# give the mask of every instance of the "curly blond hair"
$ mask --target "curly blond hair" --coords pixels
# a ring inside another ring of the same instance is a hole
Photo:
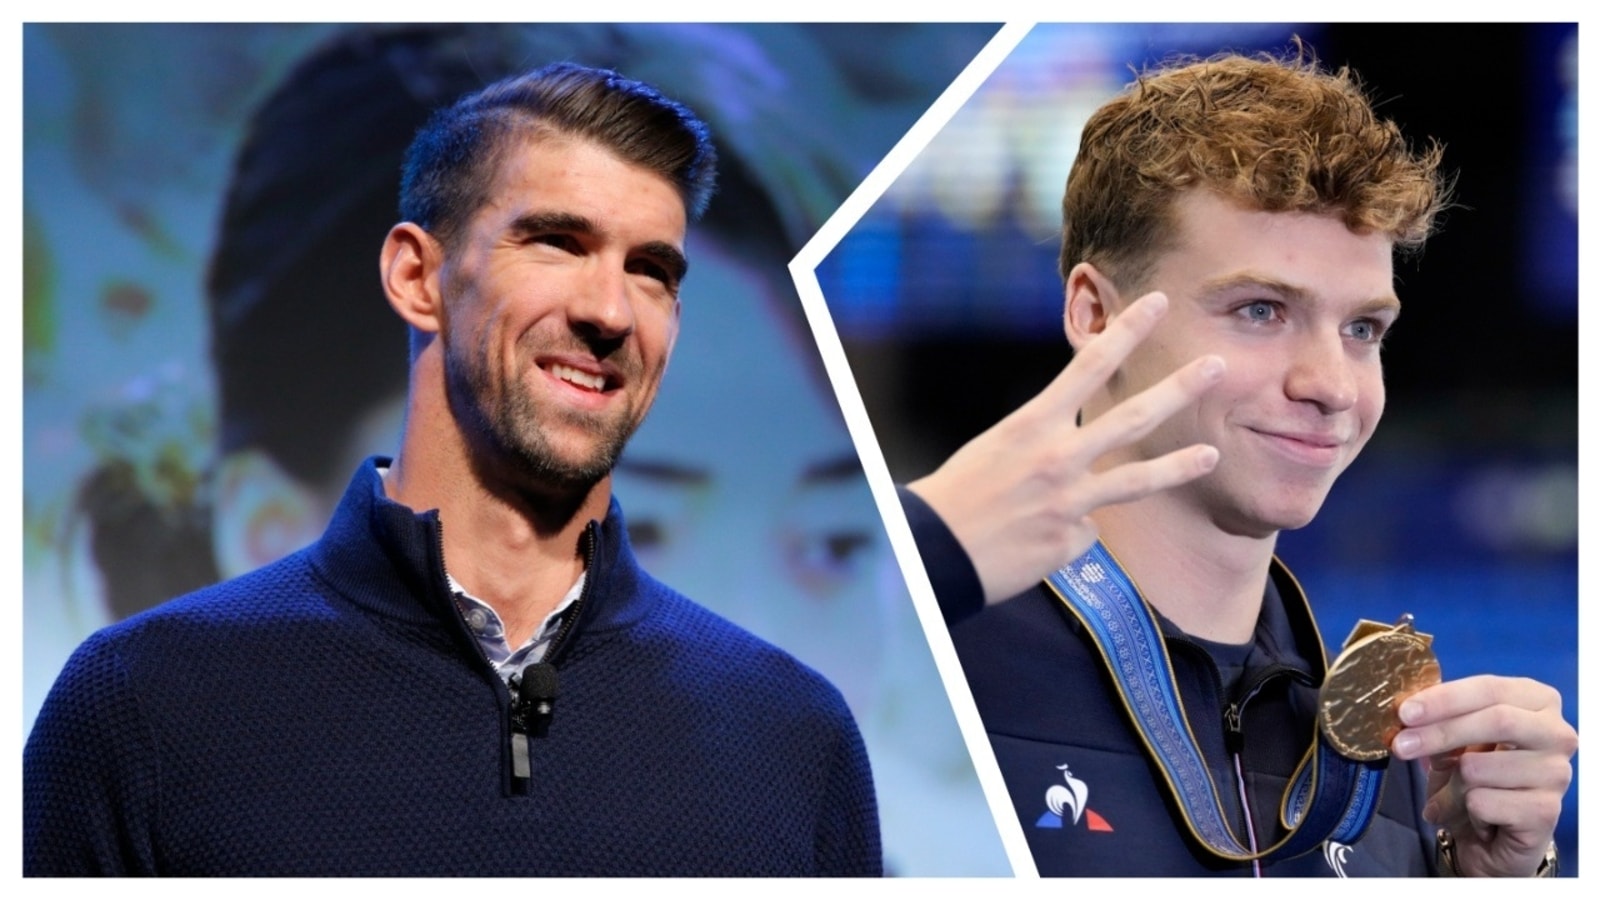
[[[1184,191],[1201,186],[1260,210],[1336,214],[1354,232],[1387,234],[1402,249],[1418,249],[1430,234],[1436,214],[1447,205],[1450,184],[1438,171],[1443,149],[1436,140],[1414,153],[1394,121],[1378,118],[1355,73],[1346,67],[1329,73],[1297,38],[1291,55],[1247,57],[1229,53],[1204,60],[1180,60],[1141,74],[1134,84],[1096,111],[1085,126],[1063,200],[1062,278],[1080,261],[1089,261],[1132,288],[1147,278],[1157,256],[1174,243],[1173,201]]]

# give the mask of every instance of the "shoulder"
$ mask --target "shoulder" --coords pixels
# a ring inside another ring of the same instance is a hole
[[[318,581],[302,551],[254,572],[194,591],[95,632],[75,650],[57,680],[53,694],[63,690],[102,691],[112,671],[131,690],[162,684],[190,684],[204,673],[215,669],[219,678],[238,672],[259,656],[270,661],[304,635],[323,629],[338,616],[332,596]]]
[[[1067,675],[1078,677],[1099,669],[1090,644],[1079,623],[1059,600],[1041,584],[1004,602],[987,607],[979,614],[951,628],[952,639],[970,680],[992,677],[1010,680],[1025,674],[1032,678],[1046,678]]]
[[[668,588],[656,612],[640,625],[644,640],[671,646],[670,662],[659,670],[678,714],[676,721],[690,743],[725,761],[717,777],[771,821],[783,819],[808,861],[801,869],[809,874],[871,876],[883,874],[875,788],[865,744],[847,703],[834,685],[792,655]]]
[[[642,650],[671,662],[662,673],[666,677],[710,685],[720,685],[721,702],[849,719],[849,711],[839,691],[825,677],[780,648],[666,586],[645,576],[659,596],[652,612],[632,632]]]
[[[1089,637],[1065,606],[1041,584],[1013,598],[991,607],[952,629],[952,639],[985,728],[989,733],[1057,745],[1087,745],[1125,750],[1127,732],[1114,686],[1109,681]]]
[[[186,594],[102,630],[98,636],[109,645],[128,648],[174,640],[231,640],[248,636],[272,625],[300,620],[325,620],[329,592],[313,571],[306,551],[300,551],[257,570]]]

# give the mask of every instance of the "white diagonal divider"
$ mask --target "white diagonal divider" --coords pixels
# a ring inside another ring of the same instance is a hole
[[[899,564],[1014,873],[1019,877],[1038,878],[1038,873],[984,730],[885,462],[814,270],[871,208],[1032,28],[1031,23],[1012,23],[1005,25],[854,191],[790,263],[792,277]]]

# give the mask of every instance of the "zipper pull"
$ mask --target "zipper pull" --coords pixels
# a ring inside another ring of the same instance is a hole
[[[514,673],[508,680],[512,701],[509,707],[509,720],[511,732],[511,745],[514,779],[527,780],[531,774],[531,767],[528,748],[528,724],[519,698],[520,694],[522,678],[520,673]]]
[[[1231,702],[1226,708],[1223,715],[1225,730],[1224,734],[1226,748],[1230,755],[1239,753],[1242,749],[1242,711],[1239,702]]]

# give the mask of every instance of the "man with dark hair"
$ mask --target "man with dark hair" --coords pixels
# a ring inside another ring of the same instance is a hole
[[[716,155],[704,125],[685,108],[643,84],[612,75],[597,80],[590,69],[571,64],[556,64],[524,77],[504,80],[484,89],[469,100],[438,111],[412,143],[404,163],[400,203],[401,217],[429,229],[443,244],[454,247],[470,216],[487,201],[502,154],[515,136],[549,132],[585,138],[606,147],[610,153],[638,167],[654,171],[674,182],[692,219],[702,216],[714,188]]]
[[[703,124],[685,108],[613,72],[560,64],[491,86],[431,120],[408,155],[403,221],[384,239],[379,272],[389,303],[411,329],[411,369],[400,455],[363,463],[319,542],[266,568],[175,601],[96,634],[75,654],[47,699],[24,754],[24,864],[27,874],[427,874],[872,875],[882,871],[873,788],[858,730],[836,689],[790,657],[697,606],[638,569],[610,485],[617,454],[650,408],[678,331],[678,288],[688,268],[684,231],[709,194],[715,158]]]
[[[1046,390],[901,494],[1018,816],[1044,875],[1554,875],[1553,836],[1577,741],[1554,689],[1528,680],[1481,676],[1440,683],[1425,640],[1409,623],[1370,627],[1332,667],[1298,584],[1273,554],[1278,532],[1308,524],[1337,477],[1365,446],[1384,408],[1381,339],[1400,311],[1392,276],[1394,251],[1420,246],[1447,197],[1437,145],[1414,153],[1394,123],[1377,117],[1351,72],[1329,72],[1302,54],[1285,59],[1226,56],[1151,70],[1089,118],[1065,191],[1061,268],[1072,362]]]

